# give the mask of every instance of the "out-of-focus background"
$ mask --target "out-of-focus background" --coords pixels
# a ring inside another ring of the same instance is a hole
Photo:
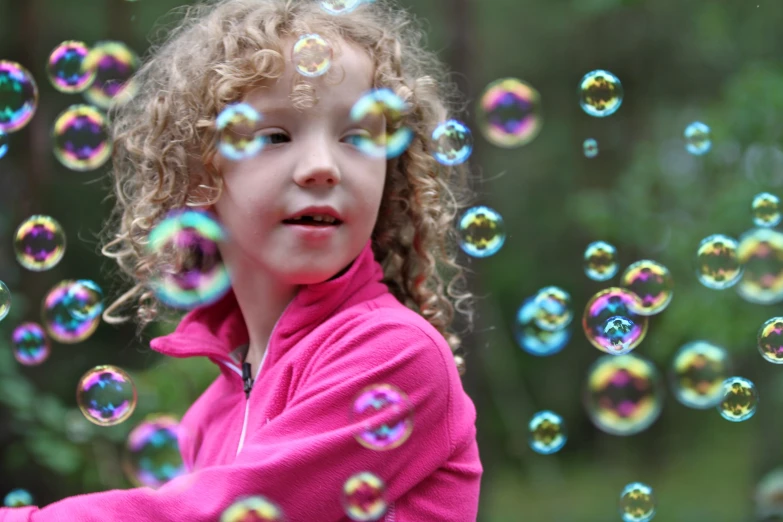
[[[466,340],[468,370],[462,381],[477,407],[480,449],[485,470],[480,507],[480,521],[583,522],[619,520],[618,499],[624,485],[637,480],[654,487],[659,520],[730,522],[777,519],[783,512],[783,482],[773,477],[764,489],[758,484],[783,464],[783,369],[764,360],[755,346],[759,325],[782,312],[780,304],[751,303],[732,288],[714,291],[697,281],[693,262],[701,239],[718,232],[736,238],[754,227],[750,203],[759,192],[783,195],[783,2],[751,0],[405,0],[400,4],[424,19],[429,45],[455,72],[454,78],[471,101],[467,112],[458,116],[474,129],[473,168],[482,175],[476,203],[490,206],[505,218],[506,244],[492,257],[463,259],[475,272],[470,285],[480,298],[477,328]],[[0,59],[20,62],[34,74],[41,92],[37,114],[26,128],[10,135],[9,152],[0,161],[0,276],[12,292],[14,306],[0,325],[0,496],[14,488],[28,489],[39,506],[79,493],[132,486],[122,469],[122,451],[129,431],[149,413],[163,412],[180,417],[219,372],[208,360],[168,360],[134,339],[134,328],[101,325],[87,341],[71,345],[53,343],[50,358],[40,366],[22,366],[11,356],[10,333],[21,321],[40,321],[41,298],[60,280],[90,278],[115,298],[123,287],[109,276],[110,262],[98,255],[96,235],[110,211],[104,169],[77,173],[62,166],[52,154],[51,126],[58,113],[83,98],[56,91],[46,79],[45,66],[50,52],[64,40],[121,40],[143,57],[155,22],[182,0],[0,0]],[[616,246],[620,271],[636,260],[651,259],[668,266],[674,282],[673,299],[665,311],[650,318],[647,336],[634,353],[654,363],[662,383],[662,414],[649,428],[631,436],[612,435],[595,428],[582,401],[588,369],[602,354],[587,341],[581,327],[581,314],[590,296],[619,281],[597,282],[584,275],[585,246],[598,239]],[[729,423],[714,409],[688,409],[675,399],[667,378],[674,354],[686,342],[705,339],[729,351],[734,373],[755,382],[760,399],[757,414],[745,422]],[[490,82],[507,76],[522,79],[540,92],[543,124],[540,134],[526,146],[508,149],[493,146],[475,129],[476,101]],[[521,350],[513,331],[517,312],[524,300],[550,284],[569,292],[574,312],[571,340],[560,352],[541,358]],[[97,427],[85,421],[75,403],[75,383],[86,370],[99,364],[114,364],[131,373],[139,391],[138,409],[128,421],[113,427]],[[67,255],[52,271],[31,272],[18,265],[11,247],[14,229],[31,214],[50,214],[61,223],[68,237]],[[609,70],[621,80],[625,95],[620,109],[608,118],[593,118],[580,108],[577,87],[583,75],[595,69]],[[528,422],[538,410],[555,410],[567,423],[568,441],[558,453],[540,456],[528,446]],[[682,133],[695,120],[710,125],[712,146],[707,155],[688,154]],[[582,143],[592,137],[599,144],[598,156],[586,157]],[[171,325],[157,325],[147,330],[146,338],[169,331]]]

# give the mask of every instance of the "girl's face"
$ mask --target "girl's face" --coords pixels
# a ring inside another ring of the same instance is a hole
[[[365,155],[355,145],[357,136],[376,134],[386,125],[382,118],[358,124],[350,120],[350,111],[354,103],[372,87],[373,65],[370,58],[358,47],[346,42],[333,42],[335,54],[329,75],[308,79],[314,87],[318,102],[314,107],[296,111],[289,97],[298,74],[290,60],[294,40],[289,40],[284,50],[287,65],[281,78],[268,81],[249,93],[243,101],[252,105],[263,117],[256,130],[266,138],[266,144],[259,154],[249,159],[234,161],[220,157],[217,164],[224,178],[224,192],[214,208],[230,235],[230,240],[220,249],[229,267],[241,264],[262,270],[280,284],[301,285],[318,283],[333,277],[358,256],[373,231],[379,211],[386,174],[386,159]],[[282,221],[311,206],[330,207],[339,214],[342,224],[326,227],[288,225]]]

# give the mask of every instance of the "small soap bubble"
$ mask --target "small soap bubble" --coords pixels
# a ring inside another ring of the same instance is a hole
[[[292,51],[292,62],[299,73],[307,77],[316,77],[325,74],[330,68],[333,55],[333,50],[331,46],[324,38],[317,34],[307,34],[300,37],[294,45]]]
[[[127,420],[135,410],[137,402],[137,393],[135,385],[129,375],[123,370],[115,366],[107,365],[101,365],[93,368],[85,373],[80,379],[77,385],[77,404],[87,420],[99,426],[115,426]]]
[[[153,414],[148,416],[133,429],[128,436],[126,447],[126,453],[123,463],[123,468],[128,479],[137,487],[148,487],[156,489],[173,479],[187,473],[180,453],[178,439],[180,428],[178,420],[172,416],[166,415]]]
[[[775,195],[765,192],[755,196],[752,202],[752,211],[754,224],[759,227],[776,227],[781,221],[781,211],[779,198]]]
[[[103,291],[94,281],[88,280],[76,280],[68,289],[68,293],[65,298],[68,311],[76,320],[89,321],[100,315],[103,311]]]
[[[237,500],[221,514],[220,522],[284,522],[286,519],[282,510],[278,505],[265,497],[258,495],[247,497]]]
[[[333,15],[339,15],[346,14],[352,11],[361,4],[364,0],[322,0],[320,3],[322,9],[326,12]]]
[[[583,148],[584,156],[588,158],[593,158],[597,156],[599,152],[598,142],[594,139],[590,138],[583,141]]]
[[[6,284],[2,281],[0,281],[0,322],[7,316],[10,311],[12,298],[11,293]]]
[[[744,271],[742,277],[737,286],[737,291],[740,297],[746,301],[757,304],[775,304],[783,301],[783,233],[769,228],[755,228],[745,233],[740,237],[738,251],[738,259]]]
[[[606,117],[616,112],[620,107],[623,101],[624,91],[620,81],[613,73],[603,70],[595,70],[586,74],[581,80],[579,84],[579,101],[582,108],[588,115],[596,117]]]
[[[728,378],[724,381],[721,392],[721,397],[717,407],[720,414],[724,419],[734,422],[741,422],[749,419],[755,414],[758,404],[759,398],[757,390],[753,382],[745,378],[736,376]]]
[[[723,383],[731,371],[731,361],[726,350],[710,342],[702,340],[685,343],[675,355],[670,369],[670,382],[675,398],[684,406],[696,409],[708,409],[716,406],[722,397]]]
[[[5,131],[0,130],[0,158],[3,158],[7,153],[9,149],[10,141],[9,135]]]
[[[634,312],[641,315],[650,316],[662,312],[672,300],[674,283],[669,269],[660,263],[650,260],[640,260],[630,265],[623,273],[620,280],[621,286],[631,291],[641,298],[642,307]]]
[[[604,355],[599,358],[588,371],[585,398],[585,408],[592,423],[599,429],[609,434],[623,436],[633,435],[643,431],[653,424],[661,413],[663,401],[663,390],[657,370],[651,362],[634,355]]]
[[[687,126],[684,132],[684,136],[686,141],[686,149],[690,154],[697,155],[702,155],[707,153],[711,149],[710,128],[702,122],[693,122]]]
[[[10,491],[4,498],[4,506],[10,508],[24,507],[33,505],[34,500],[31,494],[26,490],[19,488]]]
[[[451,119],[438,125],[432,134],[432,138],[435,149],[433,154],[436,160],[440,163],[447,166],[452,166],[464,163],[471,155],[473,148],[473,138],[470,129],[463,123],[457,120]]]
[[[240,161],[254,156],[260,152],[265,144],[262,136],[256,134],[255,128],[259,122],[263,120],[263,116],[248,103],[240,102],[228,105],[218,116],[216,120],[216,128],[220,136],[218,147],[219,152],[228,159],[235,161]]]
[[[25,322],[16,327],[12,333],[13,352],[16,360],[21,364],[27,366],[35,366],[44,362],[50,356],[50,347],[43,328],[39,324],[31,322]]]
[[[555,453],[561,449],[565,444],[567,440],[567,436],[565,423],[561,416],[549,410],[544,410],[534,414],[528,425],[529,433],[529,442],[530,446],[535,452],[543,455],[547,455]]]
[[[404,118],[411,109],[410,105],[388,88],[370,90],[361,96],[351,109],[350,118],[355,123],[365,123],[368,129],[377,129],[370,135],[359,134],[354,136],[356,140],[355,145],[359,150],[371,157],[391,159],[399,156],[406,151],[413,139],[414,135],[412,129],[404,125]],[[385,118],[386,128],[381,130],[381,123]]]
[[[42,215],[33,215],[24,221],[17,229],[15,233],[14,244],[15,255],[20,265],[29,270],[38,272],[48,270],[57,265],[64,255],[66,246],[66,237],[60,224],[50,216]]]
[[[413,404],[405,393],[395,386],[388,384],[375,384],[365,388],[354,398],[350,413],[351,423],[358,426],[354,436],[363,447],[378,451],[390,450],[398,447],[408,440],[413,430]]]
[[[767,320],[760,328],[757,335],[757,345],[760,353],[764,359],[774,364],[783,364],[783,317],[778,316]]]
[[[603,241],[596,241],[589,244],[586,249],[584,254],[585,274],[591,279],[595,281],[605,281],[611,279],[618,272],[619,266],[617,258],[617,249],[612,245]]]
[[[537,326],[546,331],[556,331],[561,330],[570,324],[573,318],[573,312],[571,308],[571,298],[569,293],[559,287],[553,286],[549,286],[539,290],[536,295],[534,303],[537,308],[537,313],[535,319]]]
[[[81,290],[74,291],[73,287],[80,282],[73,280],[63,280],[52,288],[44,298],[42,315],[44,327],[51,338],[60,343],[71,344],[82,342],[91,336],[97,328],[101,319],[100,314],[88,319],[79,318],[72,313],[73,306],[73,299],[70,295]]]
[[[102,41],[95,44],[85,59],[83,64],[84,70],[94,72],[96,78],[84,92],[84,97],[89,103],[103,109],[109,109],[112,104],[124,104],[132,98],[138,90],[138,83],[131,78],[139,69],[140,61],[138,55],[125,44],[117,41]]]
[[[17,62],[0,60],[0,131],[7,133],[15,132],[26,126],[35,114],[39,100],[38,87],[31,73]]]
[[[103,113],[94,107],[87,105],[72,105],[58,116],[53,126],[52,137],[54,145],[54,154],[61,164],[74,171],[86,171],[98,168],[105,164],[111,156],[112,144],[108,134],[107,120]]]
[[[181,210],[177,209],[171,212],[159,223],[154,227],[149,236],[148,251],[160,258],[159,266],[151,284],[158,298],[167,305],[179,309],[191,309],[214,303],[225,295],[230,289],[231,283],[227,268],[223,262],[217,244],[227,239],[226,231],[212,214],[204,210],[189,209]]]
[[[614,355],[628,353],[639,345],[647,334],[648,320],[646,316],[639,315],[637,311],[642,308],[642,301],[637,295],[623,288],[612,287],[596,293],[588,302],[585,307],[582,323],[585,334],[589,342],[601,351]],[[617,322],[622,318],[626,318],[628,322]],[[621,337],[616,336],[622,333]]]
[[[477,113],[478,126],[485,138],[491,143],[499,147],[512,148],[526,145],[535,139],[541,131],[543,122],[540,93],[530,85],[516,78],[506,78],[494,81],[487,86],[480,98]]]
[[[63,42],[54,49],[50,55],[47,65],[47,75],[51,83],[58,91],[66,93],[76,93],[84,91],[96,78],[96,68],[89,69],[84,66],[86,58],[89,53],[89,48],[84,42],[71,40]]]
[[[572,335],[571,329],[567,328],[556,331],[549,331],[541,329],[537,324],[535,320],[538,314],[538,308],[535,303],[535,297],[530,297],[524,301],[517,311],[514,324],[514,336],[517,343],[523,350],[532,355],[539,356],[549,356],[558,353],[566,346]]]
[[[460,239],[459,244],[463,251],[470,256],[480,258],[488,257],[497,253],[504,244],[506,237],[505,225],[501,215],[491,208],[484,206],[477,206],[469,209],[463,214],[459,221],[458,228]]]
[[[739,259],[739,245],[736,239],[720,234],[714,234],[703,239],[698,248],[696,256],[696,274],[700,283],[708,288],[719,290],[728,288],[736,284],[743,275],[743,267]]]
[[[343,486],[343,504],[346,515],[353,521],[371,521],[380,520],[387,511],[386,490],[384,481],[376,475],[370,472],[360,472],[350,477]]]
[[[623,522],[647,522],[653,519],[656,511],[656,500],[651,487],[638,481],[627,485],[620,494],[619,508]]]

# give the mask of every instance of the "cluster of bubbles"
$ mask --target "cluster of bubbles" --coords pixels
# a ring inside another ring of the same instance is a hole
[[[405,393],[396,386],[389,384],[374,384],[360,391],[353,400],[350,415],[351,424],[357,427],[353,437],[364,447],[376,451],[390,450],[398,447],[408,440],[413,430],[413,404]]]
[[[50,347],[44,330],[39,324],[32,322],[25,322],[16,327],[12,333],[12,341],[14,357],[21,364],[27,366],[35,366],[44,362],[50,356]]]
[[[497,253],[506,241],[506,231],[502,216],[493,209],[483,205],[469,208],[463,214],[458,221],[459,244],[462,250],[472,257],[482,258],[491,256]]]
[[[532,450],[539,454],[546,455],[552,454],[558,452],[565,444],[567,440],[567,435],[565,423],[561,416],[549,410],[546,410],[535,413],[528,424],[529,440],[529,444]]]
[[[656,500],[651,487],[641,482],[634,482],[625,486],[620,495],[619,505],[619,509],[623,522],[648,522],[653,519],[656,511]]]
[[[147,417],[134,428],[128,436],[123,466],[126,475],[132,483],[138,487],[148,487],[156,489],[173,479],[186,473],[185,467],[180,454],[178,438],[180,431],[180,426],[177,419],[169,415],[154,414]]]
[[[31,494],[25,489],[18,488],[10,491],[4,498],[3,504],[5,507],[12,508],[29,506],[33,504],[34,500]]]
[[[135,410],[137,402],[137,393],[135,385],[130,376],[123,369],[110,365],[101,365],[93,368],[86,372],[79,380],[77,386],[77,405],[87,420],[99,426],[115,426],[127,420]]]

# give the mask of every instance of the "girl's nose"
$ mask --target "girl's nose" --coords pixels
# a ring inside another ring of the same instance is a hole
[[[323,185],[331,186],[336,185],[340,182],[341,176],[339,168],[331,150],[327,144],[318,140],[313,140],[308,146],[306,151],[302,153],[301,159],[298,162],[294,177],[296,183],[302,186]]]

